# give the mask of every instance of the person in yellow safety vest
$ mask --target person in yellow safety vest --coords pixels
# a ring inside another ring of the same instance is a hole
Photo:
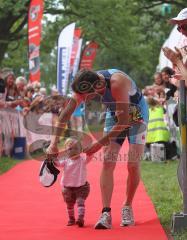
[[[150,98],[148,99],[149,109],[149,116],[148,129],[147,134],[146,143],[150,144],[151,143],[165,142],[169,142],[170,138],[170,133],[165,122],[164,121],[164,107],[161,105],[160,105],[158,101],[157,102],[154,98]]]

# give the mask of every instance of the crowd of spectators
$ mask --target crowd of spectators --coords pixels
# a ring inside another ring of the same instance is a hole
[[[165,145],[166,159],[176,158],[179,152],[177,149],[178,144],[177,133],[178,126],[175,123],[174,119],[172,119],[175,112],[178,100],[178,90],[176,85],[176,81],[174,77],[175,73],[173,69],[169,67],[164,67],[161,71],[154,73],[152,85],[146,86],[143,90],[143,94],[146,99],[149,106],[149,119],[147,136],[146,141],[146,153],[145,157],[150,157],[150,145],[153,143],[159,143]],[[172,109],[169,107],[172,106]],[[175,131],[172,130],[175,129]]]
[[[46,88],[42,87],[40,83],[38,82],[28,83],[28,82],[24,76],[20,76],[16,77],[14,73],[11,69],[10,69],[5,68],[0,70],[0,108],[14,108],[20,111],[21,111],[25,108],[29,107],[34,99],[38,96],[46,96],[47,94]],[[56,93],[58,96],[58,91],[56,88],[52,88],[51,91],[51,95],[55,95]]]
[[[181,33],[181,37],[180,42],[176,43],[175,50],[165,47],[162,49],[165,55],[171,62],[173,66],[172,68],[166,67],[161,70],[161,71],[154,74],[154,83],[150,86],[145,87],[143,93],[146,98],[149,105],[149,114],[150,114],[148,127],[147,144],[148,153],[149,149],[151,143],[164,143],[166,150],[166,158],[172,158],[172,150],[175,149],[173,143],[178,143],[178,149],[180,146],[178,135],[180,138],[180,133],[177,135],[175,130],[175,134],[173,135],[174,132],[173,129],[178,129],[178,121],[177,117],[178,105],[178,92],[179,80],[185,80],[185,84],[187,87],[187,8],[183,8],[176,17],[169,20],[171,24],[177,25],[177,30]]]
[[[27,133],[23,129],[19,129],[24,127],[23,123],[20,123],[22,116],[26,114],[33,106],[38,105],[40,101],[47,98],[47,89],[41,86],[40,82],[35,82],[29,83],[24,76],[16,76],[12,70],[8,68],[4,68],[0,70],[0,110],[8,110],[7,114],[1,112],[0,119],[0,126],[1,124],[0,133],[0,156],[3,154],[10,157],[13,148],[14,142],[14,138],[20,136],[21,133],[25,135]],[[51,89],[50,96],[54,96],[59,95],[58,91],[54,85]],[[57,116],[53,113],[52,119],[52,123],[56,121]],[[14,114],[14,116],[21,116],[18,118],[14,117],[8,113]],[[28,136],[32,136],[29,133]]]
[[[149,149],[151,143],[156,142],[164,143],[166,147],[166,155],[168,159],[176,156],[176,150],[171,156],[170,145],[170,141],[173,145],[172,136],[170,139],[170,132],[168,121],[169,116],[167,116],[167,103],[172,99],[177,101],[177,97],[178,93],[177,88],[174,83],[172,76],[174,75],[174,71],[168,67],[164,67],[160,72],[156,72],[153,77],[153,81],[152,85],[147,86],[143,89],[143,93],[149,105],[149,110],[150,118],[156,111],[160,114],[164,115],[159,117],[163,117],[165,125],[160,121],[157,122],[157,127],[163,126],[162,127],[161,131],[157,130],[156,136],[153,130],[148,128],[147,145],[147,149]],[[28,83],[24,76],[20,76],[16,77],[14,73],[9,69],[4,68],[0,72],[0,108],[13,108],[24,113],[24,110],[30,107],[33,102],[40,96],[44,97],[48,96],[45,88],[43,88],[39,82]],[[82,129],[83,124],[82,120],[82,116],[78,116],[78,120],[81,120],[77,122],[78,126],[74,126],[73,122],[74,123],[77,119],[77,115],[75,110],[75,119],[71,119],[71,127],[76,129]],[[58,95],[57,88],[53,87],[50,95]],[[150,120],[154,122],[154,119]],[[151,137],[150,139],[149,134]]]

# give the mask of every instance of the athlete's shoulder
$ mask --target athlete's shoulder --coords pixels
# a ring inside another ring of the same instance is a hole
[[[115,68],[111,68],[113,69],[107,69],[108,72],[112,74],[122,72],[122,73],[124,72],[120,70]]]
[[[113,68],[109,68],[111,69],[103,69],[95,71],[98,73],[104,72],[107,72],[111,74],[118,72],[123,72],[121,70]]]
[[[129,89],[131,82],[130,78],[125,73],[121,72],[116,72],[112,74],[110,84],[111,82],[111,87],[114,91],[116,88],[116,91],[121,90],[119,89],[126,87],[124,88]]]

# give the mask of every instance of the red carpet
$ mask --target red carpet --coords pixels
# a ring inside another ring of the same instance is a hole
[[[40,163],[34,160],[22,162],[8,172],[0,176],[0,240],[89,240],[148,240],[166,240],[167,237],[159,221],[153,205],[149,197],[146,193],[143,183],[140,184],[134,202],[134,213],[136,222],[136,226],[123,228],[119,227],[120,221],[120,212],[125,192],[125,181],[126,171],[124,163],[118,162],[115,174],[115,186],[112,203],[113,230],[94,230],[93,226],[98,219],[101,209],[101,202],[99,184],[99,177],[102,164],[95,161],[90,163],[88,167],[88,179],[91,184],[91,193],[86,202],[86,227],[81,229],[76,226],[70,227],[66,227],[67,219],[65,205],[62,198],[60,184],[56,183],[52,188],[45,188],[41,186],[38,180],[38,174]]]

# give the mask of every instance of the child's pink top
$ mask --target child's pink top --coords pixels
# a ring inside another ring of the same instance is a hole
[[[74,160],[73,160],[69,158],[61,160],[60,160],[57,162],[55,162],[56,165],[64,168],[64,171],[63,176],[61,180],[61,184],[66,187],[79,187],[85,184],[87,180],[87,173],[86,166],[87,162],[88,162],[86,157],[84,156],[80,156],[78,159]]]

